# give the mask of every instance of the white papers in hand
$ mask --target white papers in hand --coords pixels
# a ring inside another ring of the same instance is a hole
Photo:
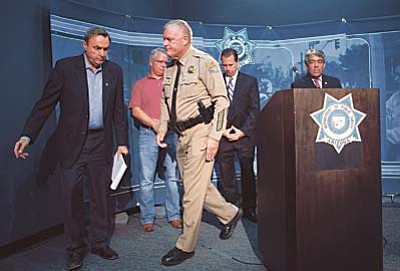
[[[127,166],[124,160],[122,155],[121,154],[118,160],[118,154],[117,152],[114,156],[114,157],[111,180],[112,180],[110,187],[110,189],[115,190],[116,190],[127,168]]]

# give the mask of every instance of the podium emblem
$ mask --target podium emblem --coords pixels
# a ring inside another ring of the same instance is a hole
[[[219,49],[220,52],[227,48],[232,48],[236,50],[238,54],[239,64],[240,68],[241,67],[248,64],[254,64],[255,62],[254,58],[253,53],[257,45],[256,43],[252,41],[248,38],[247,30],[245,27],[237,32],[233,31],[227,27],[225,27],[223,39],[215,42],[215,46]]]
[[[310,114],[311,118],[316,122],[319,127],[319,129],[315,143],[322,142],[332,145],[339,155],[345,145],[354,142],[361,142],[360,133],[358,127],[366,116],[366,114],[354,108],[353,102],[351,94],[346,95],[343,99],[338,100],[326,93],[325,95],[323,108]]]

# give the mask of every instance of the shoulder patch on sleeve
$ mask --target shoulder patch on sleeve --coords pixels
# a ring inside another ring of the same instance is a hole
[[[219,112],[217,116],[217,120],[216,131],[220,132],[223,128],[225,113],[225,109]]]
[[[205,64],[207,68],[210,72],[217,72],[218,70],[216,65],[217,65],[215,61],[212,59],[208,59],[210,60],[206,60]]]

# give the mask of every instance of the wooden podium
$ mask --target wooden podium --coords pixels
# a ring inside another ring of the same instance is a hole
[[[382,235],[380,151],[379,89],[289,89],[276,92],[257,119],[257,132],[258,214],[259,218],[258,229],[259,246],[265,266],[272,271],[382,271]],[[354,108],[366,114],[359,126],[361,141],[346,144],[339,154],[333,146],[327,143],[315,143],[320,127],[309,115],[323,108],[326,93],[338,100],[351,93]]]

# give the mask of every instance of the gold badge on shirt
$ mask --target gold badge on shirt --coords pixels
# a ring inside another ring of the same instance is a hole
[[[194,73],[195,69],[196,68],[192,65],[190,65],[187,70],[188,73],[190,74]]]

